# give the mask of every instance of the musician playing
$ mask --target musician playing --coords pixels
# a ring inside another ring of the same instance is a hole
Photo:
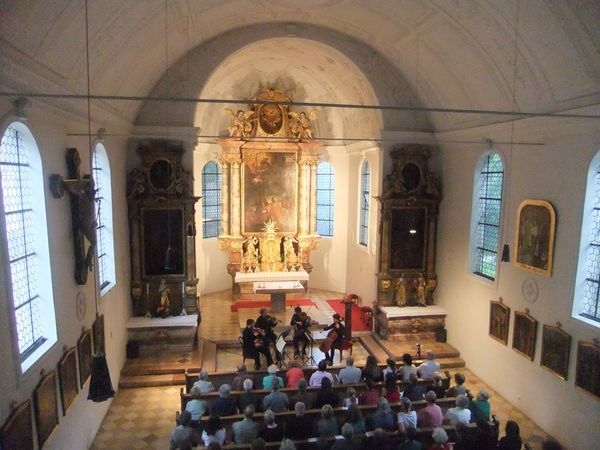
[[[271,365],[273,362],[270,352],[264,341],[261,331],[255,325],[255,321],[252,319],[248,319],[246,328],[244,328],[242,336],[243,342],[243,353],[253,355],[255,362],[255,370],[260,369],[260,355],[262,352],[265,356],[267,361],[267,365]]]
[[[333,315],[333,323],[323,329],[326,330],[331,330],[328,336],[328,338],[332,336],[333,332],[335,332],[336,336],[331,343],[330,350],[325,352],[325,356],[329,364],[333,364],[334,355],[335,349],[340,350],[340,356],[341,354],[341,347],[345,339],[346,331],[344,324],[342,322],[342,317],[337,313]]]
[[[296,357],[300,355],[300,343],[302,343],[302,356],[306,356],[306,348],[309,343],[309,339],[306,334],[309,332],[310,324],[310,319],[305,311],[304,313],[300,306],[296,306],[290,324],[294,329],[293,341],[294,349],[294,356]]]
[[[278,320],[274,317],[268,314],[267,308],[261,308],[260,312],[260,316],[256,320],[256,327],[262,330],[266,353],[271,361],[267,363],[270,365],[272,364],[272,360],[270,352],[269,347],[272,343],[274,345],[277,337],[272,329],[277,325]],[[275,348],[276,355],[279,359],[279,352]]]

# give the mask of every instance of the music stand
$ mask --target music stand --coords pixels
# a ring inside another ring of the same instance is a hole
[[[276,356],[278,365],[281,370],[283,364],[287,369],[287,365],[284,362],[285,358],[290,359],[289,355],[285,351],[286,342],[285,340],[290,333],[292,328],[288,328],[280,333],[275,342],[275,348],[277,352]]]
[[[314,339],[311,332],[307,330],[304,335],[309,339],[309,343],[308,345],[310,346],[309,357],[305,354],[302,360],[303,365],[308,365],[309,363],[313,365],[317,365],[317,363],[313,355],[313,350],[315,345],[318,345],[316,341]]]

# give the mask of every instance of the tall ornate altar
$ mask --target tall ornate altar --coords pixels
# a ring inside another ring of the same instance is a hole
[[[234,279],[236,272],[289,272],[303,270],[311,272],[310,252],[317,247],[320,239],[316,230],[316,173],[321,143],[313,140],[310,121],[315,118],[313,112],[294,112],[286,105],[257,103],[252,105],[249,110],[229,111],[232,116],[232,122],[229,130],[230,138],[219,141],[222,151],[220,162],[222,169],[222,211],[219,247],[228,253],[228,272]],[[254,98],[259,101],[287,102],[293,100],[279,91],[267,88]],[[234,292],[238,292],[238,287],[233,283]]]

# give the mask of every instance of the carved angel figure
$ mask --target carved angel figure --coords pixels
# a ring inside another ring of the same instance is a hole
[[[292,136],[301,140],[313,138],[311,127],[311,121],[314,121],[316,118],[316,110],[312,110],[308,112],[303,111],[299,113],[289,112],[291,122],[290,129]]]
[[[240,138],[248,136],[252,130],[252,123],[255,119],[250,118],[254,115],[254,111],[250,111],[238,110],[236,114],[231,108],[224,108],[232,117],[232,122],[228,129],[231,138]]]

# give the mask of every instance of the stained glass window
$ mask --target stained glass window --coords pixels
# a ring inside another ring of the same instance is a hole
[[[370,194],[370,170],[368,161],[364,161],[361,168],[360,197],[360,214],[359,237],[359,244],[367,246],[368,242],[368,226],[369,216]]]
[[[500,227],[504,172],[502,159],[498,153],[491,153],[484,157],[484,161],[479,171],[477,185],[479,189],[478,196],[473,206],[477,215],[475,243],[475,258],[474,273],[491,280],[495,280],[497,269],[497,257],[500,235]]]
[[[3,252],[5,260],[10,268],[9,282],[14,321],[22,370],[27,370],[56,340],[56,329],[52,293],[43,187],[43,178],[39,153],[30,132],[23,124],[15,123],[7,128],[0,144],[0,181],[5,247]]]
[[[98,274],[101,295],[107,292],[116,283],[116,278],[114,256],[113,227],[112,218],[112,204],[111,183],[110,166],[105,147],[101,144],[96,144],[93,154],[93,176],[96,190],[95,199],[97,230],[96,228],[97,246],[96,252],[97,256]]]
[[[221,218],[221,171],[218,163],[210,161],[205,164],[202,173],[202,196],[203,238],[208,238],[217,237],[219,233]]]
[[[333,237],[334,211],[335,183],[335,173],[332,165],[328,162],[322,162],[317,165],[316,182],[317,203],[316,208],[316,216],[317,233],[322,236]]]

